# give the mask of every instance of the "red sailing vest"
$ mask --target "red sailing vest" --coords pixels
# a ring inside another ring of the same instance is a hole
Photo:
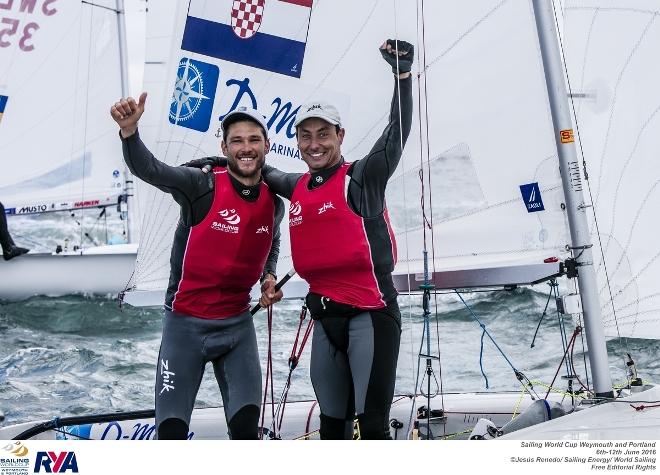
[[[319,188],[309,190],[310,173],[304,174],[298,182],[293,192],[289,214],[290,235],[293,263],[298,274],[310,284],[310,291],[330,298],[335,301],[367,309],[383,308],[385,304],[375,274],[370,244],[364,227],[363,218],[350,209],[346,199],[345,188],[346,176],[351,164],[347,162]],[[397,253],[393,248],[393,256]]]
[[[239,314],[249,308],[250,291],[261,275],[272,244],[274,217],[274,198],[266,184],[262,183],[258,199],[254,202],[245,201],[236,192],[225,168],[217,167],[213,171],[215,176],[214,199],[211,209],[202,222],[191,228],[183,260],[181,279],[172,304],[173,311],[202,318],[219,319]]]

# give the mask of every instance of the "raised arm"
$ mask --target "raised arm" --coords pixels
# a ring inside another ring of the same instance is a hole
[[[184,223],[190,226],[201,222],[211,205],[213,196],[212,190],[213,186],[212,177],[204,174],[200,169],[170,166],[156,159],[139,137],[138,128],[138,122],[144,111],[147,96],[144,92],[137,103],[133,98],[122,99],[113,105],[111,109],[111,115],[120,128],[120,134],[124,159],[129,169],[133,175],[167,193],[171,194],[177,203],[181,206]]]
[[[393,96],[391,102],[388,124],[368,155],[355,163],[351,172],[352,179],[349,186],[348,197],[351,207],[360,215],[366,217],[378,216],[384,209],[385,192],[387,183],[397,167],[402,155],[403,149],[411,130],[413,102],[412,97],[412,78],[410,72],[414,53],[412,44],[402,41],[388,40],[381,48],[381,53],[386,61],[391,65],[395,76]]]

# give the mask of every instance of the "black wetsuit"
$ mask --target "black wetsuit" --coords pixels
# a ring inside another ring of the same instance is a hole
[[[8,229],[7,221],[4,206],[0,201],[0,244],[3,250],[8,249],[14,244]]]
[[[5,209],[2,203],[0,201],[0,246],[2,249],[4,260],[9,260],[15,257],[19,256],[28,252],[28,249],[22,247],[16,246],[9,232],[6,218]]]
[[[259,405],[261,392],[261,375],[253,323],[248,311],[222,319],[199,318],[194,315],[184,315],[172,312],[172,302],[181,281],[184,255],[192,227],[204,221],[214,202],[214,174],[204,174],[200,169],[168,166],[155,158],[136,134],[122,140],[124,159],[131,172],[137,177],[171,195],[182,208],[175,235],[170,259],[171,269],[165,305],[165,316],[156,379],[156,419],[159,439],[187,437],[191,413],[206,363],[211,361],[222,395],[230,436],[235,439],[256,439],[258,434]],[[272,246],[262,273],[276,274],[280,238],[279,225],[285,212],[283,202],[276,197]],[[241,199],[252,202],[257,201],[262,184],[248,187],[230,177],[232,185]]]
[[[353,417],[357,410],[361,437],[365,439],[389,438],[389,411],[393,395],[400,338],[400,314],[391,275],[394,267],[394,258],[384,219],[386,185],[396,168],[402,155],[402,146],[406,141],[410,132],[412,119],[412,78],[399,80],[401,97],[399,102],[396,84],[391,105],[389,123],[367,156],[355,162],[349,171],[350,179],[347,198],[350,208],[363,219],[375,266],[374,271],[386,307],[376,310],[363,310],[334,302],[327,304],[320,295],[309,294],[307,300],[311,313],[318,322],[314,332],[310,372],[313,385],[321,410],[321,437],[325,439],[340,439],[351,438]],[[263,171],[264,179],[273,191],[289,199],[303,174],[285,173],[266,165]],[[342,166],[343,162],[313,174],[310,181],[310,188],[320,188]]]

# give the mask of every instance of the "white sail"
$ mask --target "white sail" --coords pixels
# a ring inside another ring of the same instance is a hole
[[[565,19],[564,23],[567,63],[577,116],[580,142],[586,163],[597,223],[592,222],[593,243],[599,278],[603,317],[608,336],[626,336],[640,338],[660,338],[660,249],[657,238],[657,212],[660,207],[660,170],[657,165],[657,155],[660,148],[660,67],[657,56],[660,45],[660,4],[653,0],[571,0],[565,4]]]
[[[0,129],[0,160],[4,166],[0,177],[0,198],[10,213],[21,214],[51,210],[72,209],[116,203],[124,185],[124,167],[116,146],[116,129],[107,116],[108,105],[121,94],[119,43],[115,0],[102,0],[95,6],[82,2],[10,2],[3,12],[4,21],[9,20],[10,31],[5,29],[0,42],[0,95],[7,97]]]
[[[426,2],[423,17],[416,1],[366,2],[335,1],[331,2],[288,1],[266,2],[259,32],[279,38],[268,51],[277,58],[279,44],[289,45],[283,60],[272,65],[255,50],[236,48],[231,23],[231,0],[212,3],[195,0],[180,5],[175,37],[176,48],[168,69],[170,98],[179,79],[179,86],[198,87],[199,97],[178,108],[175,101],[168,116],[161,108],[161,127],[154,155],[171,165],[219,152],[219,118],[240,104],[257,106],[267,119],[272,147],[267,162],[286,171],[306,171],[298,155],[292,124],[297,107],[311,98],[329,100],[338,106],[347,132],[342,152],[349,162],[365,156],[386,125],[393,85],[392,75],[377,50],[384,39],[396,37],[414,42],[420,61],[414,69],[422,75],[415,82],[415,107],[413,129],[400,165],[389,186],[388,200],[399,245],[398,274],[421,272],[422,247],[419,174],[420,159],[430,161],[431,179],[426,196],[434,201],[432,211],[427,202],[426,216],[433,216],[435,252],[430,254],[435,271],[542,264],[545,258],[566,256],[567,235],[561,187],[544,79],[531,6],[528,0],[465,2],[446,9],[438,2]],[[153,189],[146,201],[149,212],[143,223],[143,237],[134,284],[138,290],[165,289],[169,272],[168,257],[179,208],[170,198]],[[291,265],[285,224],[279,272],[284,273]]]
[[[427,245],[435,271],[496,267],[501,268],[542,262],[547,258],[565,258],[568,239],[562,187],[536,27],[530,1],[495,1],[463,2],[448,8],[440,2],[426,2],[424,41],[419,47],[420,69],[426,73],[421,77],[421,110],[416,113],[422,120],[422,127],[409,142],[397,178],[389,187],[389,208],[405,206],[406,212],[394,213],[395,223],[407,259],[401,259],[398,268],[402,272],[421,272],[423,237],[420,209],[421,188],[418,173],[421,165],[425,172],[426,216],[433,229],[427,232]],[[498,283],[487,278],[480,281],[481,286]],[[408,195],[403,204],[400,197]]]
[[[126,224],[125,199],[120,213],[115,212],[121,196],[125,194],[127,179],[116,126],[109,116],[109,106],[123,94],[127,58],[123,49],[123,17],[117,9],[124,4],[118,0],[101,0],[94,2],[57,1],[4,2],[0,7],[3,28],[0,33],[0,101],[2,105],[2,117],[0,121],[0,198],[9,216],[9,227],[17,242],[32,249],[28,255],[0,264],[0,298],[23,298],[38,294],[57,295],[76,293],[115,294],[123,289],[132,272],[137,245],[130,242],[132,228]],[[72,213],[45,214],[65,210]],[[14,215],[40,214],[20,218]]]
[[[568,241],[553,128],[531,3],[527,0],[464,2],[442,10],[439,2],[429,2],[419,18],[433,20],[433,29],[416,20],[418,2],[393,0],[391,9],[382,8],[385,2],[316,1],[307,18],[299,11],[288,11],[262,28],[294,41],[275,65],[262,55],[237,58],[238,49],[222,50],[225,33],[212,31],[217,23],[232,24],[227,11],[234,2],[180,2],[172,41],[184,45],[170,56],[167,71],[174,94],[165,91],[165,101],[173,97],[168,113],[157,105],[155,113],[163,115],[154,146],[155,155],[171,164],[216,153],[218,146],[217,130],[221,116],[240,103],[257,106],[267,115],[273,146],[268,160],[284,170],[305,170],[298,158],[290,128],[297,106],[314,96],[337,103],[348,131],[344,152],[348,160],[365,155],[385,124],[392,84],[389,68],[382,63],[374,47],[385,37],[416,38],[419,61],[415,95],[419,98],[414,131],[389,190],[389,201],[400,243],[400,273],[417,273],[422,269],[418,251],[428,246],[433,271],[458,272],[480,271],[482,286],[502,283],[489,269],[520,271],[549,257],[566,258]],[[605,126],[618,123],[612,98],[639,92],[647,101],[634,102],[633,112],[641,112],[635,141],[622,149],[630,154],[647,146],[645,133],[654,119],[658,101],[650,90],[657,81],[655,70],[649,72],[649,81],[639,88],[621,87],[658,15],[651,5],[619,8],[611,4],[601,12],[593,1],[567,4],[567,34],[584,46],[578,78],[589,78],[585,49],[592,50],[600,14],[613,13],[647,16],[636,42],[619,41],[627,37],[614,34],[623,24],[615,19],[602,27],[600,47],[614,59],[627,58],[617,71],[613,96],[597,92],[608,89],[598,76],[580,107],[595,111],[584,115],[586,129],[604,127],[600,115],[609,109]],[[552,410],[535,396],[542,416],[539,420],[526,412],[514,420],[514,426],[532,425],[506,437],[528,439],[635,439],[657,435],[658,412],[630,405],[658,401],[658,386],[633,382],[616,394],[620,404],[579,400],[584,394],[555,393],[569,413],[545,424]],[[138,290],[163,291],[168,273],[167,258],[179,209],[167,195],[154,191],[145,202],[144,233],[135,285]],[[497,437],[504,414],[501,395],[451,395],[443,394],[443,414],[436,421],[455,436],[474,425],[476,414],[494,414],[497,425],[481,419],[473,433],[481,438]],[[626,167],[613,170],[602,137],[585,141],[585,150],[600,145],[601,158],[596,160],[599,214],[608,191],[612,175],[626,183]],[[654,264],[656,254],[637,255],[623,246],[632,263],[646,262],[630,272],[639,281]],[[420,168],[425,170],[426,214],[430,227],[424,244],[418,175]],[[125,430],[113,422],[94,434],[90,424],[73,429],[76,436],[82,432],[103,437]],[[626,195],[651,196],[657,181],[649,177]],[[132,438],[148,438],[154,431],[151,421],[138,421]],[[194,419],[203,434],[207,420],[217,420],[219,413],[204,409]],[[652,300],[655,294],[645,289],[618,309]],[[279,0],[290,8],[311,8],[311,0]],[[528,404],[525,393],[506,397],[506,406]],[[646,215],[645,201],[632,205],[636,216]],[[191,36],[201,28],[207,43]],[[240,36],[254,34],[254,28],[242,28]],[[308,423],[311,412],[296,410]],[[645,234],[643,243],[653,250],[653,243]],[[626,221],[633,232],[638,221]],[[626,28],[637,24],[624,17]],[[230,54],[232,62],[215,57]],[[585,11],[592,15],[588,20],[580,17]],[[590,340],[589,359],[595,352]],[[615,222],[608,232],[615,236]],[[572,181],[573,192],[581,185]]]

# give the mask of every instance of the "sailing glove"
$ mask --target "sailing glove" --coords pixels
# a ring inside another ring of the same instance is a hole
[[[400,40],[388,39],[386,43],[391,47],[392,51],[388,52],[387,48],[383,49],[380,49],[381,54],[385,60],[392,66],[392,70],[394,74],[403,74],[411,71],[414,55],[414,46],[410,43]],[[399,51],[405,53],[397,57],[397,53],[396,55],[397,46]]]

